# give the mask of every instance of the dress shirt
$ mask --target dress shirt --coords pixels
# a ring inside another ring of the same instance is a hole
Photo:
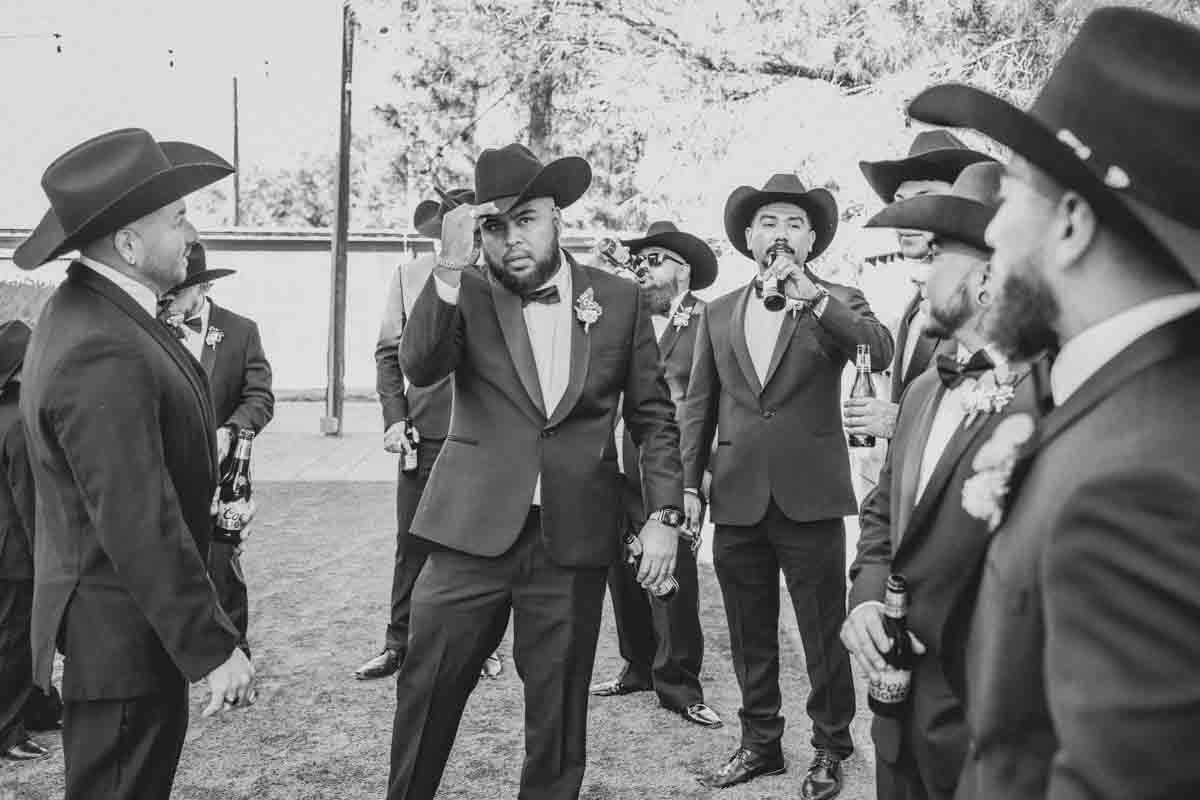
[[[763,303],[752,294],[747,297],[747,306],[745,316],[745,336],[747,345],[760,385],[765,384],[766,375],[776,346],[785,315],[789,311],[768,311]]]
[[[185,325],[181,328],[184,332],[183,342],[188,350],[199,363],[201,359],[205,338],[208,330],[211,305],[206,296],[198,316],[201,321],[201,329],[197,332]]]
[[[661,341],[664,333],[674,316],[679,310],[682,299],[687,295],[686,291],[677,296],[672,303],[666,315],[661,315],[657,314],[651,315],[651,321],[654,329],[656,341]]]
[[[1064,344],[1054,362],[1050,375],[1051,391],[1055,405],[1062,405],[1079,387],[1128,346],[1152,331],[1185,316],[1200,307],[1200,290],[1165,296],[1137,305],[1087,329]]]
[[[101,262],[86,256],[80,255],[78,260],[115,284],[124,291],[153,318],[157,318],[157,295],[153,290],[122,273]]]

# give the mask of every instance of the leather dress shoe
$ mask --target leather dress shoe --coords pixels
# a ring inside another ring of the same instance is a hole
[[[711,788],[727,788],[763,776],[782,774],[787,769],[781,755],[771,757],[759,754],[745,748],[739,748],[724,766],[710,775],[698,778],[700,783]]]
[[[595,683],[590,686],[589,693],[594,696],[602,697],[621,696],[638,692],[649,691],[653,688],[650,682],[633,674],[626,668],[618,677],[612,680]]]
[[[48,757],[49,751],[31,738],[26,738],[25,740],[17,743],[2,754],[3,758],[15,761],[30,761]]]
[[[386,647],[384,650],[361,665],[354,673],[355,678],[359,680],[368,680],[392,676],[399,668],[401,659],[397,651]]]
[[[816,755],[807,772],[802,785],[801,800],[830,800],[838,795],[842,789],[841,759],[828,750],[818,749]]]
[[[709,728],[719,728],[724,725],[719,715],[704,703],[695,703],[681,710],[681,715],[688,721]]]
[[[481,670],[481,677],[494,680],[499,678],[503,671],[503,659],[499,652],[497,651],[487,657]]]

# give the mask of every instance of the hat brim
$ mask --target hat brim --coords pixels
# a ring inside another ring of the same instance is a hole
[[[513,207],[532,199],[540,197],[552,197],[557,207],[565,208],[573,204],[587,191],[592,179],[592,170],[587,161],[580,157],[570,156],[552,161],[541,169],[519,194],[496,198],[492,200],[501,213],[506,213]]]
[[[236,170],[219,156],[204,148],[180,142],[172,142],[164,151],[173,165],[151,176],[91,216],[74,230],[66,232],[52,209],[48,210],[28,238],[17,247],[13,254],[13,261],[21,269],[32,270],[66,253],[72,251],[232,174]]]
[[[708,244],[698,237],[681,231],[667,231],[656,235],[621,241],[630,251],[636,253],[653,246],[663,247],[679,254],[691,268],[689,285],[691,290],[701,290],[711,285],[716,279],[718,268],[717,257]]]
[[[236,274],[236,270],[225,268],[213,268],[201,271],[190,276],[172,288],[169,292],[177,292],[196,285],[213,281],[231,275]]]
[[[31,329],[26,323],[20,320],[12,320],[0,325],[0,390],[3,390],[20,371],[31,336]]]
[[[1104,223],[1154,254],[1170,260],[1188,273],[1194,281],[1200,282],[1200,255],[1191,249],[1194,238],[1190,230],[1168,223],[1157,225],[1147,221],[1117,191],[1110,188],[1052,131],[1035,117],[1004,100],[976,88],[960,84],[945,84],[926,89],[913,100],[909,107],[909,115],[923,122],[940,125],[975,129],[1003,145],[1048,175],[1057,183],[1076,192],[1085,199]]]
[[[752,252],[747,245],[745,233],[757,209],[774,202],[789,202],[804,208],[809,216],[810,225],[817,235],[806,259],[810,261],[820,255],[830,244],[836,232],[839,219],[836,201],[828,191],[819,187],[800,193],[776,192],[764,192],[748,186],[739,186],[730,196],[726,204],[725,215],[725,226],[727,237],[736,250],[749,258],[753,258]]]
[[[991,250],[985,240],[985,232],[995,213],[995,209],[972,199],[944,194],[918,196],[898,201],[886,207],[867,221],[864,227],[911,229],[929,232],[937,236],[962,242],[985,251]]]
[[[990,156],[976,151],[958,148],[945,148],[898,160],[860,161],[859,166],[866,180],[882,201],[889,204],[893,202],[895,193],[902,183],[909,180],[940,180],[952,184],[965,167],[982,162],[996,160]]]

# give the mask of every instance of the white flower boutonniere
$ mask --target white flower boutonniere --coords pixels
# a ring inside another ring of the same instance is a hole
[[[675,328],[680,329],[687,327],[694,312],[695,306],[678,309],[672,317],[671,323]]]
[[[1004,507],[1003,502],[1009,493],[1011,476],[1016,463],[1019,450],[1033,436],[1035,425],[1033,417],[1025,413],[1012,415],[998,424],[988,442],[977,451],[972,463],[975,474],[964,483],[962,491],[962,507],[970,516],[988,523],[989,530],[994,531],[1002,521]]]
[[[595,300],[593,288],[590,287],[578,297],[574,306],[577,318],[583,323],[585,332],[589,332],[590,326],[598,321],[604,310]]]
[[[224,334],[222,330],[210,325],[206,333],[205,342],[207,346],[215,348],[218,343],[224,338]]]
[[[980,414],[988,414],[999,413],[1015,396],[1014,382],[1011,378],[1008,369],[999,365],[996,368],[973,381],[971,386],[962,395],[962,404],[965,415],[962,427],[969,427]]]

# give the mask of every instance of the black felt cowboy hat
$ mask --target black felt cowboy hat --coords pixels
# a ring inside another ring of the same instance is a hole
[[[1028,113],[979,89],[957,84],[938,85],[921,93],[910,103],[909,114],[928,123],[974,128],[1005,145],[1067,189],[1075,191],[1090,204],[1102,223],[1155,254],[1172,260],[1200,283],[1200,149],[1196,143],[1200,124],[1200,29],[1140,9],[1109,7],[1091,13],[1051,73]]]
[[[810,226],[816,234],[815,240],[806,260],[812,260],[826,249],[832,240],[838,226],[838,211],[836,201],[828,191],[819,187],[808,190],[795,174],[776,174],[770,178],[761,191],[745,185],[736,188],[725,203],[724,222],[727,236],[735,248],[745,256],[754,258],[746,242],[746,231],[758,209],[773,202],[789,202],[802,207],[808,213]]]
[[[434,239],[441,239],[441,232],[442,220],[446,212],[457,205],[474,203],[474,192],[469,189],[461,188],[448,191],[440,200],[425,200],[419,203],[414,211],[413,220],[413,226],[421,235]]]
[[[700,290],[706,288],[714,282],[718,269],[717,259],[711,248],[701,238],[679,230],[674,224],[668,221],[659,221],[651,224],[643,237],[621,241],[631,252],[636,253],[649,247],[656,246],[670,250],[680,255],[690,266],[690,290]]]
[[[234,168],[218,155],[199,146],[179,142],[159,144],[146,130],[130,128],[105,133],[78,145],[56,159],[43,173],[42,186],[52,206],[30,235],[14,252],[13,260],[22,269],[32,269],[116,230],[234,172]]]
[[[962,242],[985,251],[991,250],[985,240],[985,233],[1000,204],[998,193],[1004,167],[997,162],[982,162],[965,167],[948,192],[928,194],[900,200],[888,206],[868,220],[865,228],[897,228],[927,231],[937,236]]]
[[[949,131],[937,129],[918,133],[911,145],[907,157],[898,160],[860,161],[859,167],[870,186],[885,203],[892,203],[896,191],[903,182],[910,180],[937,180],[953,183],[964,168],[971,164],[995,160],[990,156],[970,149]]]
[[[4,389],[20,371],[31,334],[31,330],[27,324],[19,320],[14,320],[0,324],[0,390]]]
[[[178,292],[195,285],[210,282],[216,279],[235,274],[236,270],[225,268],[207,268],[206,248],[200,242],[194,242],[191,247],[187,256],[186,278],[170,290],[168,294]]]
[[[475,167],[475,195],[477,204],[495,203],[502,214],[519,204],[538,197],[552,197],[559,208],[565,208],[580,198],[591,184],[592,171],[587,162],[580,157],[564,157],[544,165],[529,149],[517,142],[498,149],[487,149],[480,154]]]

